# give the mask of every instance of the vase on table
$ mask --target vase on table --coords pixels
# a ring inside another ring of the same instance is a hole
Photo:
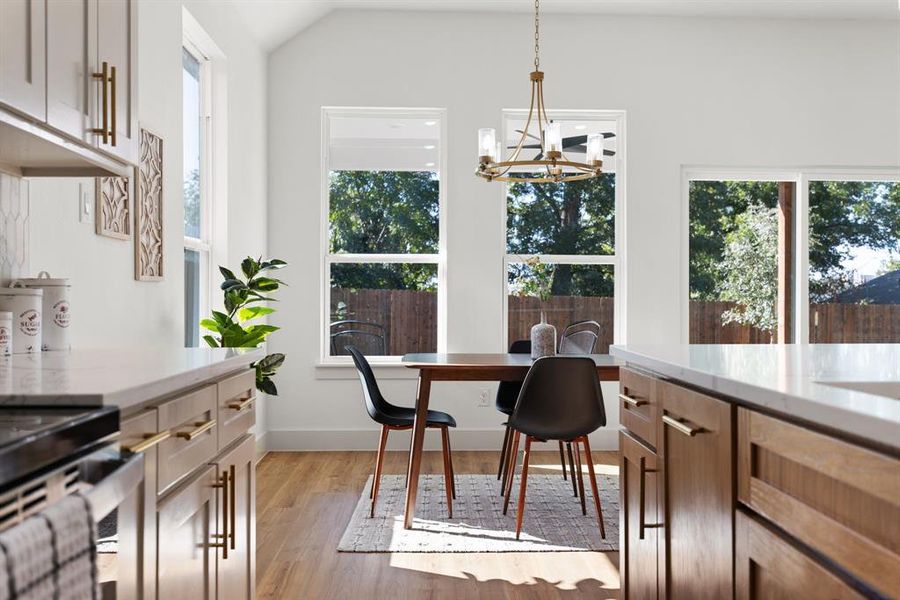
[[[556,328],[552,325],[547,323],[544,311],[541,311],[541,319],[540,323],[534,325],[531,329],[531,358],[535,359],[547,356],[554,356],[556,353]]]

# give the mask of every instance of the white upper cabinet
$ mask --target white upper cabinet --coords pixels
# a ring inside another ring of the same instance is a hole
[[[138,162],[139,128],[137,114],[137,0],[97,0],[97,57],[94,69],[101,74],[105,62],[109,74],[107,94],[107,113],[109,136],[105,142],[101,137],[99,147],[130,162]],[[103,108],[103,101],[101,96],[101,119]]]
[[[46,120],[46,85],[45,0],[0,0],[0,102],[18,111],[41,121]]]
[[[95,33],[96,13],[96,0],[47,0],[47,121],[49,125],[83,142],[94,145],[98,136],[90,130],[101,125],[97,122],[96,101],[98,97],[99,84],[92,77],[96,56],[96,37]]]

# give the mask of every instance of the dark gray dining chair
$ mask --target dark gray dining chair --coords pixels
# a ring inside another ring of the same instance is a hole
[[[601,536],[605,540],[605,529],[595,472],[589,443],[588,435],[606,424],[606,415],[594,360],[587,357],[570,357],[557,356],[540,358],[531,367],[525,379],[514,411],[509,421],[513,434],[512,448],[508,458],[510,473],[514,470],[521,435],[525,434],[525,442],[520,484],[516,525],[516,539],[520,536],[524,513],[529,463],[532,442],[562,441],[574,443],[582,513],[586,516],[586,509],[580,444],[584,450]],[[513,475],[507,478],[503,513],[507,512],[511,494]]]
[[[358,348],[366,355],[373,356],[386,356],[387,348],[385,329],[381,324],[372,322],[357,320],[342,320],[330,323],[330,348],[332,356],[345,356],[349,354],[347,347],[352,346]]]

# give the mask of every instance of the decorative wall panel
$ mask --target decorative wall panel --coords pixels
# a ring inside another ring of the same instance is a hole
[[[29,184],[27,180],[0,173],[0,285],[7,285],[11,279],[29,275],[29,221],[30,215]]]
[[[95,187],[95,212],[96,234],[119,239],[131,239],[131,180],[127,178],[111,177],[96,178]]]
[[[138,172],[138,199],[135,212],[135,279],[143,281],[155,281],[163,278],[163,148],[163,139],[142,128],[140,142],[140,162]]]

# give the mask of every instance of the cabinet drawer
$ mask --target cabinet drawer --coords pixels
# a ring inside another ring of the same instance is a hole
[[[655,392],[656,380],[651,377],[623,367],[620,371],[620,393],[619,397],[620,411],[620,424],[655,449],[657,443],[657,424],[658,402]]]
[[[255,371],[248,370],[217,383],[217,394],[218,448],[222,449],[247,432],[255,423]]]
[[[869,587],[889,596],[900,589],[900,460],[743,408],[738,412],[738,497],[741,502],[841,567]]]
[[[209,461],[217,452],[217,434],[216,407],[217,387],[214,383],[188,394],[160,404],[157,409],[159,430],[170,430],[171,436],[159,444],[159,461],[158,490],[160,494],[197,467]]]
[[[792,544],[754,518],[738,510],[736,514],[735,576],[736,580],[735,596],[737,600],[791,600],[810,596],[811,590],[815,590],[815,597],[836,600],[856,600],[864,597],[835,575],[799,550]]]

